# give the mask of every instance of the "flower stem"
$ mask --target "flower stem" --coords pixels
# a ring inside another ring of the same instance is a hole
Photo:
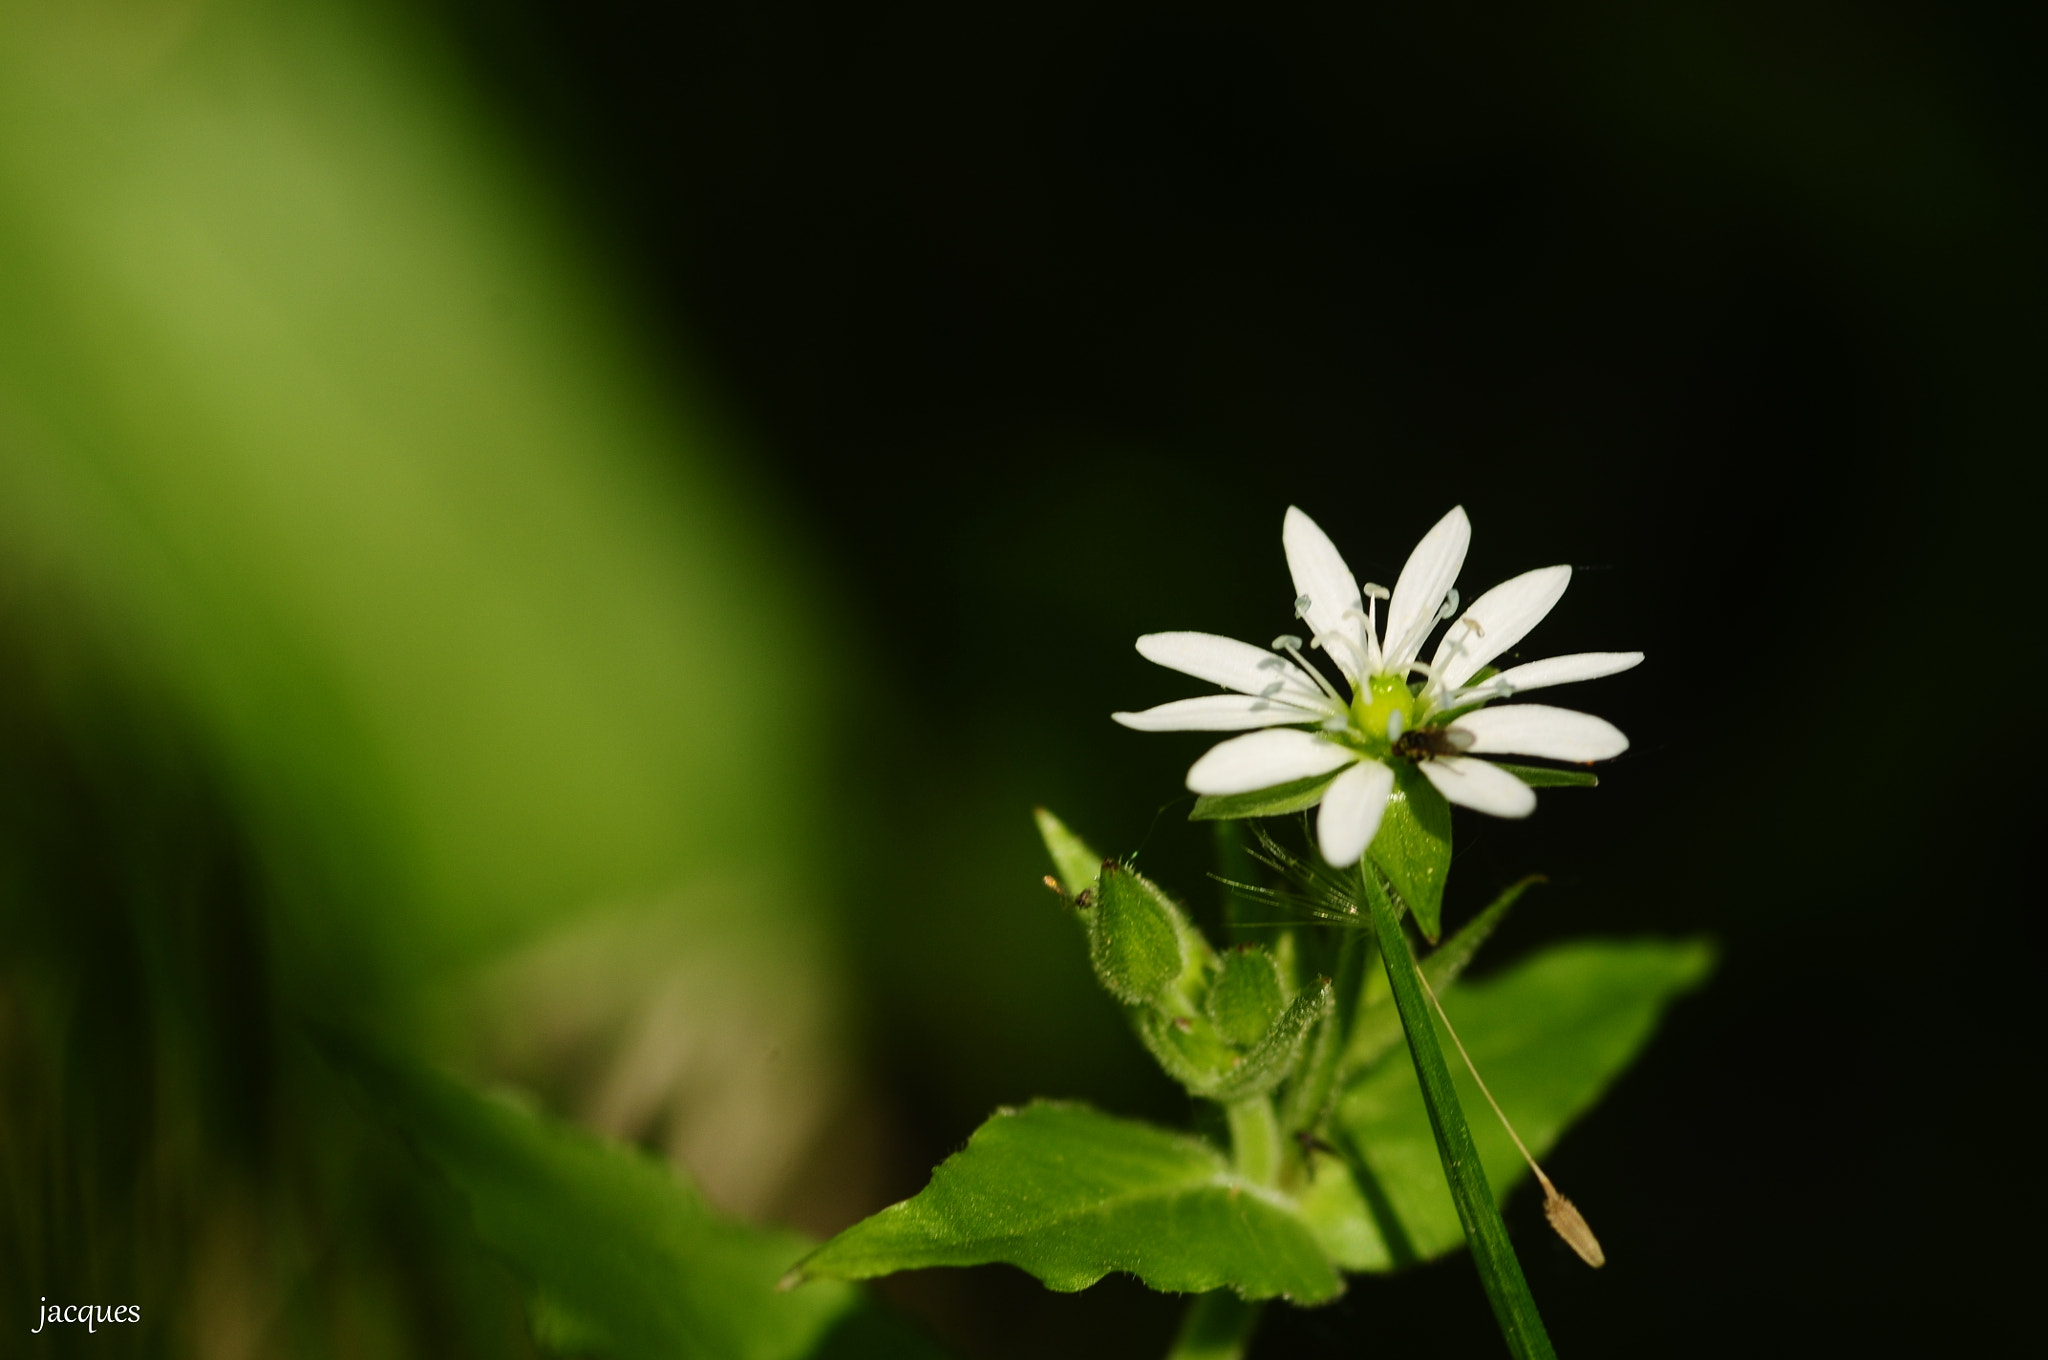
[[[1228,1289],[1221,1289],[1197,1296],[1188,1311],[1167,1360],[1241,1360],[1264,1306],[1262,1302],[1247,1302]]]
[[[1282,1137],[1271,1101],[1267,1096],[1260,1095],[1226,1105],[1226,1111],[1235,1167],[1239,1175],[1256,1184],[1269,1186],[1277,1183],[1283,1155]]]
[[[1511,1354],[1519,1360],[1554,1360],[1555,1355],[1481,1165],[1437,1037],[1434,1019],[1421,987],[1412,953],[1385,885],[1369,863],[1361,867],[1361,875],[1384,966],[1405,1032],[1444,1170],[1479,1276]]]

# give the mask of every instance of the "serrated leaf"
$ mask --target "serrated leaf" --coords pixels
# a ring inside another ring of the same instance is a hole
[[[1094,887],[1103,859],[1053,814],[1043,807],[1033,810],[1038,830],[1055,867],[1057,878],[1068,897],[1074,898]]]
[[[1636,940],[1567,943],[1547,950],[1495,978],[1458,986],[1440,998],[1466,1048],[1532,1153],[1540,1157],[1589,1109],[1649,1040],[1665,1007],[1702,981],[1712,967],[1713,949],[1703,941]],[[1354,1082],[1339,1101],[1336,1118],[1341,1140],[1362,1159],[1364,1180],[1356,1179],[1338,1159],[1317,1158],[1313,1185],[1302,1197],[1303,1210],[1333,1258],[1349,1270],[1379,1270],[1448,1253],[1464,1242],[1411,1063],[1387,1060]],[[1446,1040],[1452,1071],[1488,1181],[1501,1198],[1528,1175],[1525,1164]],[[1599,1205],[1581,1205],[1597,1225]]]
[[[352,1078],[469,1208],[477,1237],[524,1281],[535,1339],[556,1353],[638,1360],[798,1360],[802,1357],[937,1357],[937,1350],[882,1312],[861,1292],[839,1283],[794,1293],[778,1292],[777,1283],[810,1244],[798,1234],[741,1225],[715,1215],[693,1188],[663,1164],[491,1098],[352,1037],[323,1031],[315,1040],[336,1067]]]
[[[1286,1004],[1285,987],[1278,962],[1273,955],[1256,945],[1248,944],[1226,950],[1218,956],[1218,967],[1204,1003],[1209,1020],[1226,1042],[1245,1049],[1261,1042]]]
[[[1506,888],[1487,908],[1419,962],[1425,979],[1441,998],[1454,983],[1528,887],[1544,881],[1542,875],[1529,875]],[[1398,1012],[1390,996],[1382,995],[1375,1003],[1359,1012],[1343,1059],[1346,1075],[1361,1071],[1402,1041],[1402,1030]]]
[[[1322,1303],[1341,1293],[1342,1281],[1290,1200],[1233,1174],[1225,1157],[1203,1141],[1139,1122],[1114,1118],[1084,1105],[1044,1101],[998,1113],[977,1130],[966,1147],[939,1167],[924,1192],[853,1226],[801,1263],[806,1278],[864,1279],[917,1268],[1005,1263],[1024,1269],[1057,1291],[1081,1290],[1111,1271],[1128,1272],[1156,1290],[1193,1293],[1228,1287],[1247,1299],[1285,1297],[1299,1303]]]
[[[1302,811],[1318,804],[1339,771],[1328,775],[1318,775],[1265,789],[1234,795],[1206,795],[1199,797],[1189,815],[1190,820],[1231,820],[1282,815]]]
[[[1452,827],[1449,803],[1413,763],[1395,761],[1395,785],[1378,832],[1369,849],[1369,857],[1392,884],[1401,901],[1413,915],[1424,938],[1434,945],[1440,933],[1441,902],[1450,864]]]
[[[1560,787],[1596,787],[1600,781],[1592,771],[1520,765],[1496,762],[1498,768],[1507,771],[1533,788]]]

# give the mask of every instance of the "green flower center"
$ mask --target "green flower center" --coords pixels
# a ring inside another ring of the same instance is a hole
[[[1404,678],[1393,675],[1372,675],[1354,696],[1350,706],[1350,717],[1355,732],[1375,754],[1385,754],[1400,736],[1411,728],[1415,719],[1416,701]]]

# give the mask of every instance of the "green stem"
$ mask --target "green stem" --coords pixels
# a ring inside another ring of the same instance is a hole
[[[1167,1360],[1241,1360],[1265,1304],[1257,1302],[1248,1302],[1226,1289],[1198,1295],[1190,1307]]]
[[[1361,866],[1361,875],[1389,983],[1406,1035],[1445,1173],[1480,1278],[1511,1354],[1519,1360],[1554,1360],[1555,1355],[1507,1233],[1472,1139],[1437,1037],[1434,1017],[1421,989],[1414,959],[1387,890],[1369,864]]]
[[[1228,1104],[1226,1110],[1234,1163],[1238,1174],[1258,1185],[1270,1186],[1277,1182],[1283,1154],[1282,1138],[1270,1098],[1262,1095]]]

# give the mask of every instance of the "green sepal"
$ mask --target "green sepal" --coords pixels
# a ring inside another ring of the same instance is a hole
[[[1533,788],[1557,787],[1596,787],[1600,781],[1592,771],[1497,763],[1497,767],[1513,775]]]
[[[1142,1043],[1169,1075],[1196,1096],[1225,1103],[1271,1092],[1293,1071],[1304,1038],[1334,1007],[1334,993],[1328,979],[1319,979],[1304,990],[1283,1010],[1263,1037],[1246,1052],[1230,1046],[1206,1016],[1176,1017],[1151,1008],[1133,1008],[1132,1020]]]
[[[1287,1001],[1286,988],[1277,958],[1255,944],[1243,944],[1219,954],[1217,972],[1205,999],[1205,1012],[1223,1040],[1241,1048],[1255,1045],[1268,1033]]]
[[[1157,1005],[1167,1001],[1167,994],[1190,970],[1189,938],[1195,927],[1159,887],[1141,875],[1113,861],[1103,861],[1094,901],[1082,911],[1087,927],[1091,961],[1102,985],[1120,1000],[1133,1005]]]
[[[1068,898],[1077,898],[1084,892],[1092,890],[1098,878],[1102,858],[1049,811],[1043,807],[1033,810],[1038,830],[1055,867],[1056,876]]]
[[[1240,1177],[1218,1150],[1195,1138],[1071,1103],[1038,1101],[1021,1109],[999,1111],[935,1172],[926,1190],[851,1227],[798,1265],[802,1278],[864,1279],[917,1268],[1005,1263],[1024,1269],[1055,1290],[1069,1292],[1089,1286],[1111,1271],[1127,1271],[1155,1290],[1192,1293],[1227,1288],[1247,1299],[1282,1297],[1304,1304],[1324,1303],[1342,1292],[1342,1280],[1287,1197]]]
[[[1131,1023],[1142,1044],[1168,1076],[1195,1095],[1207,1095],[1217,1089],[1239,1060],[1238,1052],[1224,1041],[1205,1015],[1174,1015],[1152,1006],[1128,1007]]]
[[[1318,979],[1304,990],[1284,1010],[1262,1040],[1248,1052],[1209,1090],[1193,1092],[1211,1099],[1228,1102],[1271,1093],[1295,1070],[1304,1039],[1334,1008],[1334,989],[1328,979]]]
[[[1369,849],[1369,857],[1392,885],[1400,902],[1412,913],[1425,940],[1435,945],[1439,936],[1442,897],[1450,863],[1452,827],[1449,803],[1412,762],[1394,761],[1395,787],[1390,797],[1377,834]]]
[[[1318,804],[1329,786],[1342,770],[1325,775],[1319,775],[1242,794],[1228,795],[1206,795],[1199,797],[1189,815],[1190,821],[1231,820],[1282,815],[1302,811]]]

